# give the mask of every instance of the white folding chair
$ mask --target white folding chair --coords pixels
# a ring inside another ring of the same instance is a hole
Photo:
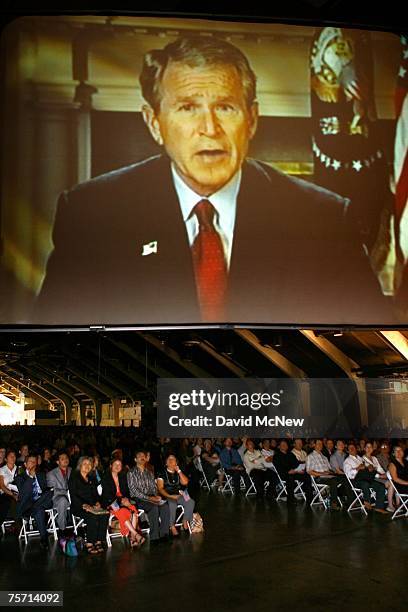
[[[86,527],[86,523],[85,519],[75,515],[71,513],[72,521],[73,523],[73,527],[75,535],[78,535],[78,530],[81,526],[82,528]]]
[[[278,471],[274,465],[272,463],[272,468],[276,475],[278,480],[277,489],[278,493],[275,501],[279,501],[282,497],[282,500],[285,496],[287,500],[287,494],[286,483],[280,476]]]
[[[222,473],[225,479],[225,482],[221,489],[221,493],[225,493],[228,492],[232,494],[234,494],[234,492],[232,484],[232,476],[228,474],[225,470],[226,469],[221,468]]]
[[[257,494],[257,490],[254,482],[248,470],[246,470],[246,472],[250,482],[250,486],[248,487],[246,491],[245,496],[254,495],[252,494]],[[242,482],[243,478],[241,478],[241,480]],[[244,480],[244,484],[245,486],[245,482]],[[241,483],[241,487],[242,487],[242,483]]]
[[[176,514],[175,527],[181,527],[183,524],[184,520],[184,516],[185,510],[184,512],[184,507],[180,505],[178,505],[176,510]],[[189,521],[187,521],[188,529],[190,534],[192,533],[191,531],[191,527]]]
[[[26,545],[28,541],[28,538],[40,535],[40,532],[34,528],[34,516],[22,517],[22,526],[19,535],[19,539],[24,539]],[[47,532],[53,535],[55,541],[58,539],[56,523],[55,520],[56,514],[53,508],[45,510],[45,512],[48,516],[47,521]]]
[[[200,480],[200,485],[203,489],[207,489],[210,493],[212,491],[211,486],[207,478],[204,470],[202,464],[201,457],[197,456],[194,460],[194,463],[201,475]]]
[[[5,535],[6,528],[11,526],[15,524],[15,521],[11,519],[7,519],[1,524],[1,528],[3,536]]]
[[[362,510],[367,517],[368,514],[363,502],[364,496],[363,498],[363,493],[362,489],[354,485],[352,480],[346,475],[347,480],[350,487],[354,495],[354,499],[347,509],[348,513],[354,510]]]
[[[114,519],[115,521],[115,517],[112,513],[109,517],[108,525],[106,535],[106,540],[108,548],[112,547],[112,540],[118,538],[123,539],[124,536],[122,535],[121,531],[115,531],[111,532],[110,530],[112,527],[112,523]]]
[[[313,497],[310,506],[314,506],[323,505],[326,511],[329,507],[330,502],[329,495],[329,485],[322,483],[317,483],[313,476],[311,476],[311,479],[313,491]],[[324,492],[326,495],[326,497],[323,496]]]
[[[391,517],[393,521],[395,518],[406,517],[408,516],[408,493],[400,493],[396,487],[394,481],[393,483],[392,477],[389,471],[387,471],[386,475],[392,486],[394,490],[396,497],[400,502],[400,505],[396,509]]]

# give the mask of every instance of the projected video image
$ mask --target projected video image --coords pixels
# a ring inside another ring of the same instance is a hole
[[[407,39],[391,33],[316,27],[144,17],[27,17],[13,22],[2,35],[6,74],[2,190],[1,324],[68,325],[137,325],[221,323],[315,325],[387,325],[408,324],[408,222],[404,140],[399,127],[408,110],[402,92],[407,72]]]

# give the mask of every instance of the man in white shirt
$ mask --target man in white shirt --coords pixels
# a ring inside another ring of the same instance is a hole
[[[338,500],[338,486],[341,482],[339,478],[333,474],[328,459],[322,454],[323,446],[323,440],[317,439],[315,445],[315,449],[312,453],[308,455],[306,462],[306,470],[309,475],[314,477],[317,483],[326,484],[329,486],[331,503],[331,509],[335,510],[339,509]]]
[[[356,445],[350,442],[348,449],[349,456],[344,460],[344,473],[353,483],[355,487],[363,490],[364,504],[368,510],[372,510],[370,488],[374,490],[376,495],[375,510],[380,514],[388,514],[384,508],[385,494],[385,488],[383,484],[375,479],[375,470],[370,466],[366,467],[363,458],[358,455]]]
[[[244,465],[248,474],[253,479],[258,497],[262,497],[264,495],[265,487],[265,482],[269,480],[269,476],[265,466],[264,465],[264,458],[260,450],[256,449],[254,443],[250,438],[246,442],[246,447],[247,449],[243,457]]]
[[[303,449],[303,440],[301,439],[295,439],[294,441],[294,445],[291,452],[294,454],[299,463],[306,463],[307,455],[306,451],[304,450]]]

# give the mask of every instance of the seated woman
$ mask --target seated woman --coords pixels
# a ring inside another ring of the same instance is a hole
[[[209,484],[211,485],[218,476],[218,484],[219,488],[222,487],[222,483],[223,475],[220,469],[220,461],[218,452],[213,448],[212,443],[210,439],[206,439],[203,444],[203,448],[201,454],[201,464],[206,477]]]
[[[392,478],[394,484],[398,492],[402,494],[408,494],[408,461],[404,457],[404,451],[402,447],[396,446],[393,452],[393,457],[389,465],[389,471]]]
[[[0,528],[4,520],[7,519],[12,503],[15,504],[18,496],[18,491],[15,485],[11,484],[17,474],[16,459],[16,455],[14,451],[9,450],[5,456],[5,464],[0,469]]]
[[[170,530],[173,536],[178,536],[178,532],[175,525],[177,506],[179,505],[184,508],[184,515],[183,528],[187,531],[192,520],[195,503],[189,496],[186,490],[181,490],[185,487],[187,487],[189,480],[183,473],[178,466],[176,457],[170,454],[167,458],[165,464],[165,469],[159,475],[157,479],[157,485],[158,491],[162,498],[168,502],[170,517]]]
[[[127,479],[127,475],[124,471],[122,461],[117,458],[113,458],[110,463],[110,468],[102,480],[102,506],[108,508],[111,514],[115,516],[119,522],[122,536],[130,537],[131,547],[140,546],[146,539],[138,533],[138,514],[137,509],[130,501],[130,494]]]
[[[84,456],[79,458],[76,469],[72,471],[68,484],[71,502],[71,513],[74,515],[84,519],[86,523],[86,532],[87,542],[86,546],[88,554],[98,554],[102,552],[106,543],[106,534],[108,523],[109,511],[103,511],[98,493],[96,480],[90,476],[92,470],[93,462],[92,458]]]

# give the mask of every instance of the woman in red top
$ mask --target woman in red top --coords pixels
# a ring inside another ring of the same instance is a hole
[[[115,457],[110,463],[110,469],[104,477],[102,481],[102,503],[103,507],[107,507],[119,522],[122,536],[129,537],[132,547],[141,545],[146,540],[138,531],[138,513],[137,509],[131,502],[126,473],[122,469],[122,461]]]

